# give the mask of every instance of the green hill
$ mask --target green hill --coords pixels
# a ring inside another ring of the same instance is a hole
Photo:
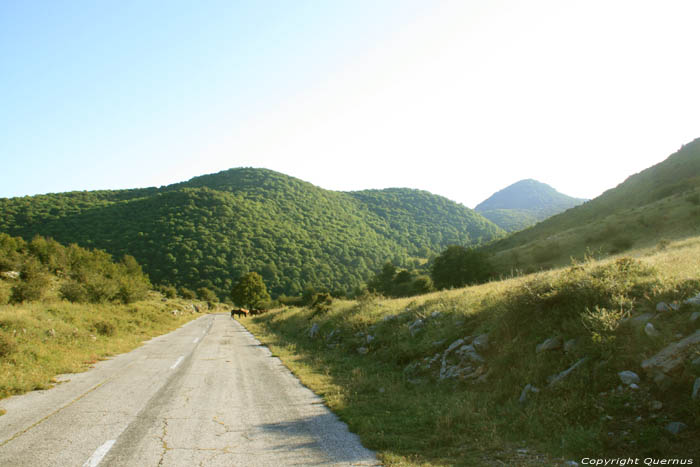
[[[497,192],[477,206],[475,210],[508,232],[518,231],[535,224],[554,215],[581,204],[587,200],[567,196],[557,191],[549,185],[528,178],[515,183]]]
[[[159,188],[128,190],[64,193],[0,200],[0,231],[30,239],[37,234],[52,237],[61,242],[103,249],[116,256],[133,255],[155,283],[176,285],[191,288],[207,287],[221,296],[227,295],[238,278],[249,271],[260,272],[274,296],[282,294],[297,295],[309,286],[348,293],[361,285],[389,259],[399,266],[438,253],[449,244],[475,244],[487,242],[505,234],[502,230],[471,210],[444,198],[415,190],[386,190],[352,193],[329,191],[292,177],[264,169],[240,168],[194,178],[186,182]]]
[[[683,147],[664,161],[630,177],[618,186],[605,192],[601,196],[548,219],[534,226],[488,245],[485,249],[493,258],[498,268],[504,272],[514,267],[527,270],[569,263],[571,257],[581,257],[586,253],[601,256],[622,252],[632,247],[654,245],[658,243],[662,248],[666,240],[697,234],[700,230],[700,138]]]

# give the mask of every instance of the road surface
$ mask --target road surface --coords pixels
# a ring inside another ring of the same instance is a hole
[[[0,466],[87,466],[184,466],[379,465],[374,453],[362,447],[357,437],[325,407],[320,399],[305,387],[242,326],[227,315],[206,315],[171,333],[151,340],[136,350],[99,363],[88,372],[64,376],[68,380],[47,391],[38,391],[0,401],[7,414],[0,417]]]

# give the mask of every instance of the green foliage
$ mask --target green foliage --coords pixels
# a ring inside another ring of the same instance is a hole
[[[100,320],[93,323],[93,327],[96,333],[103,336],[110,336],[114,335],[116,328],[112,322],[104,320]]]
[[[200,300],[208,302],[216,302],[219,300],[218,299],[215,293],[211,290],[205,287],[201,287],[197,289],[197,296]]]
[[[180,290],[179,295],[183,298],[187,299],[192,300],[196,299],[197,297],[195,292],[185,287],[181,287]]]
[[[174,286],[168,285],[162,285],[158,288],[162,294],[167,298],[173,299],[172,298],[177,298],[177,290]]]
[[[66,247],[51,239],[36,237],[28,243],[19,238],[13,238],[6,234],[0,234],[0,251],[4,260],[4,268],[19,268],[19,279],[11,288],[10,302],[15,303],[41,300],[45,293],[56,288],[60,297],[73,302],[88,302],[97,303],[109,301],[119,301],[123,303],[130,303],[144,298],[150,289],[150,281],[133,257],[127,256],[119,263],[114,263],[108,254],[100,250],[90,251],[74,245]]]
[[[491,275],[491,267],[485,255],[479,251],[461,246],[454,245],[449,247],[436,258],[431,268],[431,275],[435,288],[442,289],[453,287],[461,287],[470,284],[480,283],[486,281]]]
[[[387,262],[383,267],[367,284],[368,291],[379,293],[386,297],[407,297],[427,293],[433,290],[433,284],[430,277],[418,271],[398,270],[391,262]]]
[[[49,284],[49,276],[40,263],[36,258],[29,256],[25,260],[20,270],[20,282],[12,288],[10,301],[14,303],[20,303],[26,301],[35,301],[40,299]]]
[[[76,243],[84,247],[102,249],[117,257],[133,255],[156,284],[169,284],[194,290],[204,287],[211,290],[220,298],[227,297],[234,282],[250,271],[260,272],[272,295],[298,296],[306,286],[342,293],[362,287],[371,274],[387,261],[406,268],[414,257],[428,258],[451,244],[474,244],[487,242],[504,234],[501,229],[464,206],[426,192],[403,189],[377,190],[348,193],[328,191],[291,177],[263,169],[236,169],[192,179],[184,183],[156,189],[66,193],[0,200],[0,230],[29,239],[38,234],[52,237],[64,243]],[[16,258],[0,256],[0,269],[16,268]],[[48,247],[38,242],[33,248],[42,256]]]
[[[240,278],[233,288],[231,293],[231,297],[235,303],[250,308],[262,308],[266,302],[270,301],[270,297],[262,277],[257,272],[251,272]]]
[[[325,313],[329,311],[333,301],[333,297],[328,293],[314,293],[310,306],[311,310],[313,311],[312,316],[314,316],[320,313]]]

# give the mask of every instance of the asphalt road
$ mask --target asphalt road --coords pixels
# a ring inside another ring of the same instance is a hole
[[[184,466],[379,465],[374,453],[362,447],[357,437],[325,407],[320,399],[304,386],[243,327],[227,315],[206,315],[169,334],[153,339],[134,351],[99,363],[88,372],[64,376],[66,381],[47,391],[38,391],[0,401],[7,414],[0,418],[0,466],[139,466]]]

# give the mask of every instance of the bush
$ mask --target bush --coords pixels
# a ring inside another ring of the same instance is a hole
[[[10,301],[14,303],[19,303],[27,301],[35,301],[40,299],[49,284],[49,278],[39,262],[35,259],[30,257],[24,263],[20,271],[20,283],[16,285],[12,288]]]
[[[126,304],[145,299],[150,289],[149,284],[137,278],[130,276],[119,278],[119,287],[116,298],[123,303]]]
[[[218,302],[218,298],[215,293],[211,290],[205,287],[201,287],[197,289],[197,295],[200,300],[213,303]]]
[[[114,324],[108,321],[101,320],[94,323],[93,326],[94,330],[99,334],[105,336],[112,336],[116,329]]]
[[[321,313],[325,313],[329,311],[332,304],[333,300],[332,296],[328,293],[315,293],[311,304],[311,308],[313,311],[313,315]]]
[[[180,293],[179,294],[182,298],[192,300],[196,299],[196,293],[193,291],[185,287],[181,287],[180,289]]]
[[[166,298],[173,299],[177,297],[177,290],[174,286],[168,285],[163,285],[159,287],[160,292],[161,292]]]
[[[76,303],[82,303],[87,302],[87,293],[85,289],[81,284],[74,280],[70,280],[61,285],[59,292],[61,297],[71,302]]]
[[[436,258],[431,268],[431,276],[435,289],[443,289],[451,287],[461,287],[472,284],[484,282],[488,280],[492,273],[492,267],[483,252],[461,246],[454,245],[449,247]]]

